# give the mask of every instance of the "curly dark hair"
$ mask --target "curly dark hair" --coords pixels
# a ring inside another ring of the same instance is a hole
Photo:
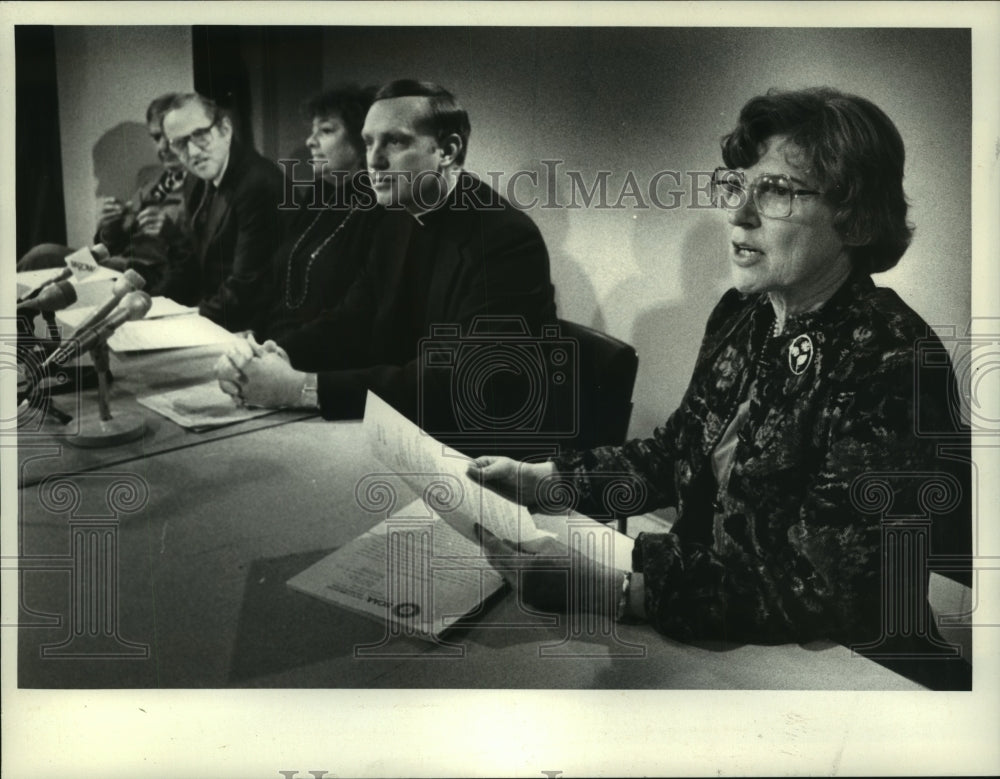
[[[343,122],[351,143],[363,160],[365,155],[365,147],[361,134],[367,112],[373,101],[376,90],[374,86],[360,87],[353,84],[347,84],[334,87],[314,96],[305,102],[302,107],[302,115],[307,120],[326,119],[336,116]]]
[[[856,267],[869,273],[885,271],[895,266],[910,244],[913,228],[906,220],[908,206],[903,188],[905,150],[901,136],[891,119],[870,100],[826,87],[790,91],[771,90],[748,101],[741,110],[736,128],[721,140],[723,161],[730,168],[744,168],[753,166],[764,153],[766,140],[777,135],[784,135],[801,150],[805,165],[818,179],[827,199],[835,208],[834,225],[848,246],[852,262]]]

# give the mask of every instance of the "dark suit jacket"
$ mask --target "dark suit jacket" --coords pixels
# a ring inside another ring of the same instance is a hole
[[[528,331],[537,332],[541,324],[555,319],[554,292],[544,240],[529,216],[517,210],[479,180],[463,172],[447,205],[420,217],[422,224],[406,213],[379,208],[366,212],[353,228],[368,232],[367,259],[341,304],[307,327],[278,342],[286,349],[295,369],[319,373],[318,391],[322,414],[327,418],[356,418],[362,416],[368,388],[416,421],[426,422],[418,406],[418,392],[439,402],[446,417],[451,402],[448,370],[427,373],[419,358],[420,340],[432,334],[432,326],[451,326],[465,336],[475,317],[521,317]],[[457,339],[445,339],[448,349]]]
[[[198,218],[199,207],[211,183],[198,179],[185,188],[185,205],[191,220],[191,247],[182,260],[171,265],[163,293],[186,305],[198,305],[201,314],[233,331],[248,327],[255,313],[263,303],[270,278],[270,259],[283,237],[278,207],[282,202],[285,179],[276,165],[253,150],[233,142],[226,171],[202,218]]]

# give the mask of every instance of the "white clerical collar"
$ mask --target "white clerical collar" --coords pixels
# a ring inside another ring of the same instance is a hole
[[[433,208],[418,212],[409,212],[414,219],[423,227],[424,223],[421,217],[441,209],[448,201],[457,183],[458,179],[464,171],[460,169],[450,180],[448,190],[445,195],[440,201],[438,205]]]

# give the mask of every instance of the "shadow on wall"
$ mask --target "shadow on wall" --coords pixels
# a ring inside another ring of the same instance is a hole
[[[555,289],[555,299],[558,317],[585,325],[606,333],[606,323],[598,302],[596,290],[590,276],[567,248],[570,225],[568,209],[564,206],[544,207],[551,200],[553,204],[566,203],[568,196],[561,178],[552,182],[538,159],[522,162],[515,170],[528,172],[522,179],[528,185],[523,188],[513,187],[508,191],[511,181],[510,175],[503,181],[499,194],[515,203],[529,203],[532,198],[538,198],[538,203],[527,209],[541,232],[550,258],[550,271]],[[547,192],[545,186],[555,186],[555,192]],[[540,185],[532,185],[532,176]]]
[[[727,230],[716,215],[698,215],[684,234],[675,270],[670,269],[671,244],[657,227],[669,230],[671,220],[655,214],[636,220],[632,238],[634,256],[641,273],[618,285],[606,301],[607,310],[634,311],[630,341],[639,354],[639,370],[633,395],[634,407],[629,436],[648,437],[655,427],[662,424],[678,405],[688,384],[708,316],[728,284],[728,269],[725,260]]]
[[[143,124],[135,122],[122,122],[105,132],[93,147],[93,173],[96,180],[95,197],[117,197],[126,202],[133,195],[144,172],[152,167],[159,169],[147,129]]]

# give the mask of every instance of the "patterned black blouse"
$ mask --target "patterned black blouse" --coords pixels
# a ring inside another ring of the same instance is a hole
[[[772,336],[774,313],[766,296],[743,296],[731,289],[711,314],[690,384],[679,407],[651,438],[557,457],[558,487],[570,486],[582,513],[634,514],[674,505],[679,514],[671,533],[638,535],[634,567],[644,572],[647,616],[659,631],[681,640],[712,639],[766,643],[830,638],[848,644],[876,641],[883,631],[883,538],[889,523],[908,517],[947,523],[964,495],[965,485],[945,472],[938,454],[939,433],[957,430],[948,408],[955,381],[947,352],[925,322],[891,290],[876,287],[869,276],[855,273],[821,309],[788,319],[783,335]],[[718,485],[712,470],[711,454],[749,392],[749,412],[739,431],[728,484]],[[902,596],[910,609],[925,605],[926,569],[904,577]],[[918,349],[936,354],[936,360],[917,360]],[[936,370],[915,372],[918,362],[934,363]]]

